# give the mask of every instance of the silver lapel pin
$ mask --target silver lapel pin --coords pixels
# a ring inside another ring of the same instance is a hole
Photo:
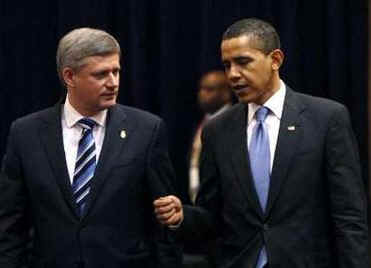
[[[288,126],[288,131],[295,131],[295,126]]]

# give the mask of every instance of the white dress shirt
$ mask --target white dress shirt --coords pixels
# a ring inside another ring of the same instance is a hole
[[[69,175],[71,184],[72,184],[77,154],[79,140],[81,139],[83,129],[77,122],[84,117],[75,110],[70,103],[67,95],[65,103],[63,108],[61,120],[62,126],[63,141],[66,160]],[[106,119],[107,115],[107,110],[104,110],[89,118],[95,121],[97,124],[93,129],[93,135],[95,143],[96,151],[96,161],[98,162],[99,157],[103,143],[105,132]]]
[[[266,125],[268,130],[270,150],[270,167],[272,171],[275,152],[276,147],[278,138],[280,123],[282,115],[284,103],[286,92],[286,87],[283,81],[281,79],[279,90],[266,101],[262,106],[268,107],[270,111],[264,121]],[[250,142],[253,130],[256,123],[255,113],[261,106],[254,103],[248,103],[248,118],[247,127],[248,147],[250,146]]]

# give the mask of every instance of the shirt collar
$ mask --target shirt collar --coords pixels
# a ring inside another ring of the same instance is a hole
[[[84,117],[78,112],[76,110],[71,104],[69,101],[69,97],[67,94],[66,98],[63,111],[66,122],[67,127],[70,128],[74,127],[78,121]],[[107,109],[104,110],[99,112],[93,116],[87,117],[95,121],[99,126],[104,127],[105,127],[107,115]]]
[[[230,103],[227,103],[215,112],[213,113],[206,114],[206,117],[208,120],[213,118],[217,116],[227,110],[231,105]]]
[[[280,120],[282,116],[283,109],[285,96],[286,94],[286,87],[283,81],[281,79],[280,81],[280,86],[279,90],[274,93],[263,105],[264,106],[268,108],[269,108],[273,115],[277,117]],[[250,124],[254,117],[254,115],[256,111],[262,105],[258,105],[254,103],[249,103],[248,106],[248,124]]]

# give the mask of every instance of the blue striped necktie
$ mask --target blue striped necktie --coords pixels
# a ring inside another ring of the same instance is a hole
[[[87,199],[91,186],[91,179],[93,178],[96,166],[96,157],[95,144],[92,132],[96,122],[88,118],[84,118],[78,121],[78,123],[83,129],[81,138],[78,145],[78,149],[74,173],[73,178],[72,189],[74,198],[76,203],[79,210],[79,215],[82,216],[86,207]]]
[[[256,111],[255,116],[257,122],[253,130],[252,136],[250,142],[249,150],[250,164],[254,182],[255,188],[257,192],[260,204],[264,212],[267,204],[269,190],[270,178],[270,154],[269,137],[267,127],[264,122],[269,112],[269,109],[263,106]],[[266,248],[264,245],[260,252],[256,267],[256,268],[260,268],[264,267],[267,263],[267,255]]]

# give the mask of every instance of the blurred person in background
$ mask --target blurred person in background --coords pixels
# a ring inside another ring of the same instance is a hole
[[[213,118],[214,118],[230,108],[233,102],[233,94],[226,77],[224,71],[217,70],[213,70],[204,74],[201,78],[199,84],[199,88],[197,96],[199,107],[203,114],[202,119],[199,123],[194,136],[191,149],[189,168],[189,193],[192,203],[194,203],[198,192],[200,183],[199,172],[199,159],[202,147],[201,140],[201,135],[202,129],[206,122]]]

